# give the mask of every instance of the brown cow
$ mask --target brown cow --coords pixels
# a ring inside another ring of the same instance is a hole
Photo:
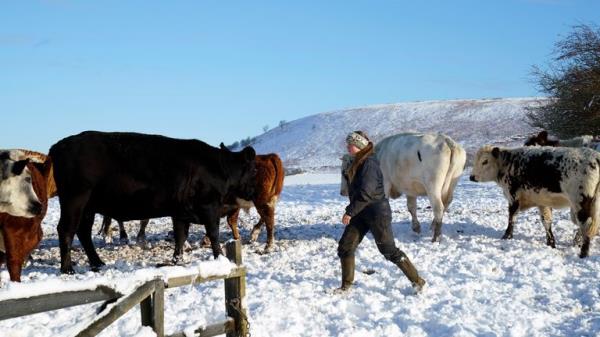
[[[265,252],[269,252],[272,248],[274,241],[274,218],[275,206],[283,189],[284,171],[282,162],[278,155],[273,154],[259,155],[256,156],[256,166],[257,172],[256,176],[255,195],[252,201],[239,199],[233,200],[226,200],[222,214],[227,216],[227,222],[232,230],[234,239],[239,239],[239,233],[237,224],[240,210],[242,207],[247,211],[250,207],[255,207],[260,217],[259,221],[252,229],[250,242],[254,241],[258,238],[263,222],[266,226],[267,230],[267,243],[265,247]],[[209,242],[207,237],[205,236],[204,242]]]
[[[15,217],[5,213],[0,213],[0,265],[6,257],[7,266],[10,276],[11,281],[20,282],[21,271],[24,263],[33,249],[38,245],[42,238],[42,232],[41,223],[46,213],[48,197],[47,184],[52,168],[51,160],[47,159],[44,163],[29,162],[27,166],[31,173],[32,183],[34,190],[37,195],[42,206],[42,212],[33,218]]]
[[[267,243],[265,247],[265,252],[269,252],[272,248],[274,240],[274,213],[276,204],[283,187],[284,171],[282,163],[277,154],[256,155],[256,167],[257,171],[256,178],[255,195],[254,199],[250,201],[239,199],[226,199],[222,210],[221,211],[221,216],[227,216],[227,222],[233,232],[233,236],[236,240],[240,238],[238,227],[237,225],[240,208],[247,210],[252,207],[256,207],[260,217],[259,221],[252,229],[250,242],[255,241],[258,237],[261,230],[262,224],[266,224],[267,230]],[[111,218],[105,216],[100,231],[104,238],[105,242],[110,243],[112,240],[110,233]],[[140,221],[140,228],[136,240],[138,245],[145,246],[146,244],[145,229],[148,223],[148,219]],[[118,222],[120,235],[120,240],[122,244],[128,243],[128,237],[123,222]],[[210,246],[210,240],[205,236],[202,241],[204,245]]]

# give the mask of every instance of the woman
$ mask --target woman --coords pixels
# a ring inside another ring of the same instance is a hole
[[[354,131],[349,134],[346,139],[348,153],[354,158],[350,167],[345,173],[348,179],[350,204],[346,207],[342,222],[346,227],[338,245],[338,255],[341,261],[342,275],[342,284],[339,290],[344,291],[350,288],[354,279],[355,260],[354,256],[356,248],[367,232],[371,231],[379,250],[385,258],[397,265],[411,282],[417,292],[421,290],[425,283],[404,252],[398,249],[395,245],[391,224],[391,210],[389,202],[384,193],[383,176],[377,159],[374,153],[373,145],[363,131]]]

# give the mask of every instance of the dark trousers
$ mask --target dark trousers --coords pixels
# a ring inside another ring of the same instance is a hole
[[[388,260],[396,264],[400,263],[407,255],[395,246],[394,237],[391,225],[391,210],[388,201],[383,201],[369,205],[354,217],[352,217],[350,223],[346,227],[338,245],[338,256],[342,259],[346,257],[354,256],[356,249],[366,234],[371,231],[379,251]]]

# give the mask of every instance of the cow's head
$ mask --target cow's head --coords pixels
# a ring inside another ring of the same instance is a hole
[[[9,151],[0,152],[0,211],[14,216],[31,218],[41,213],[42,206],[33,188],[31,174],[27,166],[28,160],[23,160],[15,161],[10,158]]]
[[[557,140],[552,140],[548,139],[548,135],[547,131],[543,130],[536,135],[532,136],[526,141],[524,145],[527,146],[555,146],[559,145]]]
[[[351,166],[352,162],[352,158],[349,154],[345,154],[340,158],[342,162],[341,167],[341,177],[340,194],[343,196],[348,196],[349,183],[348,174],[347,175],[348,170]]]
[[[470,181],[480,182],[495,181],[498,175],[499,167],[499,163],[500,149],[497,147],[493,147],[488,145],[483,147],[479,149],[475,157],[472,172],[470,176]]]
[[[241,152],[232,152],[221,143],[221,150],[228,154],[230,156],[231,160],[223,164],[229,166],[224,168],[224,171],[229,172],[229,180],[232,182],[230,190],[228,192],[238,198],[248,200],[252,200],[254,196],[256,183],[256,175],[257,171],[256,166],[256,152],[251,146],[245,147]]]

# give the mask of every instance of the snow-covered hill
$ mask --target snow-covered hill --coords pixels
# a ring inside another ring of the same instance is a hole
[[[543,104],[544,98],[506,98],[497,99],[431,101],[376,105],[364,107],[347,109],[317,114],[290,122],[281,127],[277,127],[257,137],[253,145],[258,153],[274,152],[279,154],[288,169],[316,170],[339,166],[339,158],[345,150],[344,137],[351,130],[364,130],[375,142],[387,136],[401,132],[411,131],[424,132],[440,132],[448,135],[463,145],[471,156],[482,144],[495,144],[507,146],[514,146],[522,144],[525,137],[536,131],[526,123],[525,108]]]

